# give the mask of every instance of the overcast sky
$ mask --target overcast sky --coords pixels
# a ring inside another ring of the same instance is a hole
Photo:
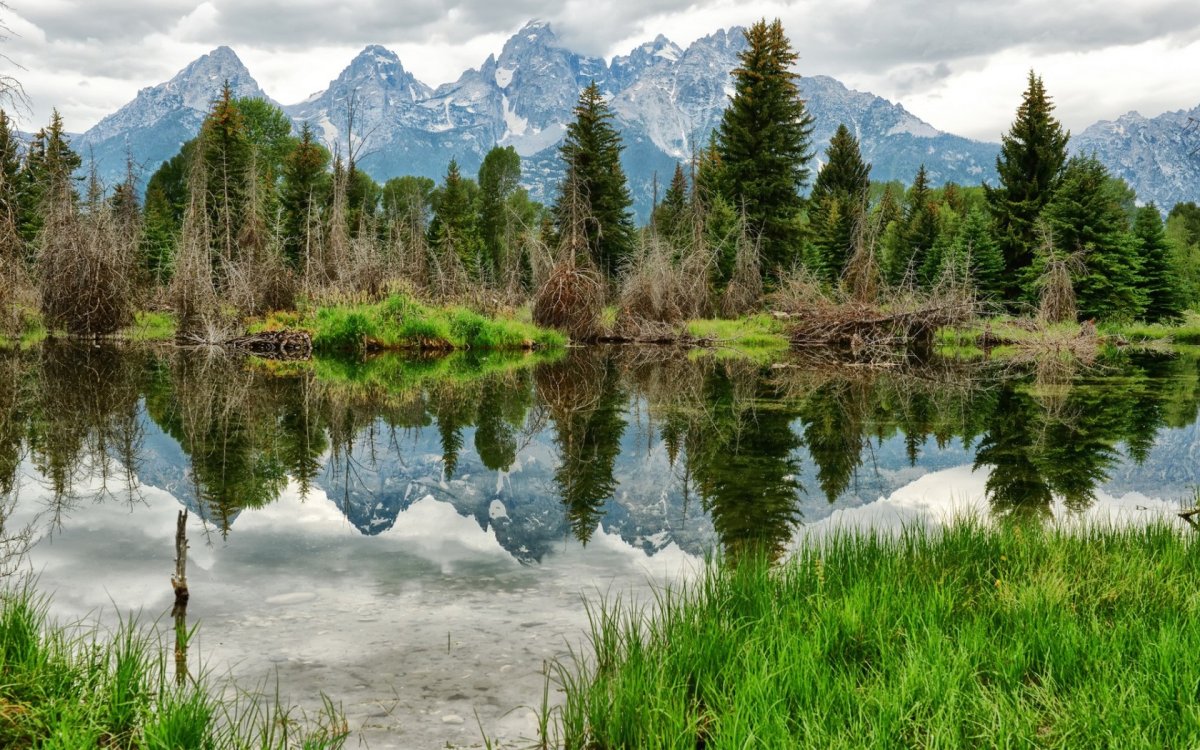
[[[32,101],[32,112],[21,124],[42,124],[57,105],[71,131],[80,132],[134,97],[138,89],[165,81],[191,60],[224,43],[234,48],[264,90],[281,103],[293,103],[326,86],[364,45],[377,42],[397,52],[406,68],[430,86],[454,80],[465,68],[477,66],[530,18],[546,19],[573,50],[610,57],[662,33],[683,45],[720,28],[778,16],[801,57],[797,73],[832,75],[852,87],[890,98],[942,130],[993,141],[1008,127],[1031,67],[1041,74],[1065,124],[1074,131],[1134,109],[1148,116],[1200,105],[1200,0],[803,0],[756,2],[741,0],[449,0],[19,0],[8,0],[8,10],[0,13],[11,33],[1,48],[10,60],[1,71],[20,79]]]

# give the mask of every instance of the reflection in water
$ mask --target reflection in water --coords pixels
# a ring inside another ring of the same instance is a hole
[[[166,354],[48,344],[37,351],[0,351],[0,494],[11,497],[24,460],[52,490],[55,519],[70,509],[81,479],[98,480],[106,494],[132,493],[139,479],[160,484],[225,534],[241,513],[276,502],[290,479],[304,496],[319,486],[358,530],[373,535],[392,527],[401,510],[430,494],[487,528],[519,559],[532,562],[565,533],[587,543],[602,524],[651,551],[671,541],[696,549],[707,527],[731,555],[754,549],[780,551],[806,513],[820,512],[820,503],[866,502],[900,485],[906,467],[936,468],[940,459],[987,471],[986,494],[995,514],[1044,519],[1057,499],[1073,510],[1086,509],[1121,460],[1146,461],[1162,428],[1189,428],[1196,420],[1200,383],[1194,356],[1116,356],[1091,376],[1055,381],[1031,376],[929,369],[904,372],[841,371],[718,361],[671,350],[576,348],[556,359],[459,355],[438,359],[268,363],[177,351]]]

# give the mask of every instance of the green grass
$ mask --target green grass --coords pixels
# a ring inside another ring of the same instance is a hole
[[[314,311],[301,313],[277,313],[251,327],[252,331],[286,328],[301,328],[312,332],[314,349],[318,351],[405,350],[455,350],[459,349],[510,350],[564,347],[568,341],[562,334],[516,319],[489,317],[462,307],[444,308],[429,307],[405,295],[396,294],[376,304],[350,305],[318,308]]]
[[[938,534],[909,530],[900,537],[843,534],[807,548],[777,568],[762,560],[743,559],[739,566],[717,566],[692,587],[661,593],[656,614],[647,618],[612,600],[590,608],[593,630],[590,647],[560,671],[566,696],[557,727],[566,748],[605,750],[620,748],[889,748],[922,747],[1154,748],[1200,747],[1200,551],[1192,535],[1164,526],[1127,530],[1066,530],[1013,525],[989,529],[965,522]]]
[[[11,331],[7,334],[0,333],[0,348],[27,348],[40,343],[47,337],[49,333],[44,324],[39,310],[18,304],[16,316],[20,321],[18,326],[19,330]]]
[[[1190,311],[1185,313],[1182,319],[1172,324],[1151,324],[1139,323],[1116,326],[1101,326],[1104,332],[1122,336],[1132,342],[1136,343],[1165,340],[1169,340],[1173,343],[1188,345],[1200,344],[1200,313]]]
[[[731,320],[723,319],[690,320],[686,326],[687,334],[711,344],[713,353],[717,355],[758,360],[771,360],[789,349],[789,342],[783,327],[779,322],[766,313]]]
[[[275,701],[269,702],[245,691],[228,700],[217,700],[206,676],[176,685],[165,649],[134,621],[126,621],[113,633],[62,627],[46,618],[47,601],[26,585],[0,592],[0,746],[9,750],[44,749],[121,748],[144,750],[221,750],[305,748],[343,748],[348,733],[338,711],[327,701],[320,717],[302,717]]]
[[[174,339],[176,334],[176,320],[174,314],[169,312],[145,311],[140,311],[135,314],[135,321],[133,325],[125,330],[125,337],[131,341],[170,341]]]
[[[284,377],[312,373],[317,381],[335,388],[341,393],[401,395],[435,384],[464,384],[495,375],[521,370],[542,363],[552,362],[563,355],[562,349],[541,352],[497,352],[481,355],[471,352],[452,352],[433,356],[410,357],[394,353],[387,353],[361,360],[342,357],[318,357],[304,361],[249,360],[251,366],[265,373]]]

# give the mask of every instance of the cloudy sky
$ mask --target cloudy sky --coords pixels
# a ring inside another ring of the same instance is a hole
[[[191,60],[223,43],[233,47],[268,94],[287,104],[325,87],[364,45],[377,42],[398,52],[405,66],[430,86],[453,80],[466,68],[477,66],[530,18],[547,19],[570,48],[610,57],[662,33],[683,45],[718,28],[779,16],[801,58],[797,73],[833,75],[852,87],[902,102],[909,110],[942,130],[993,141],[1007,128],[1031,66],[1042,75],[1066,125],[1077,132],[1098,119],[1110,119],[1134,108],[1147,115],[1200,105],[1200,2],[1185,0],[807,0],[748,2],[744,0],[503,0],[204,0],[10,0],[1,15],[11,33],[0,47],[9,59],[0,71],[21,80],[33,104],[24,124],[43,123],[54,105],[63,113],[68,129],[79,133],[132,98],[140,88],[165,81]]]

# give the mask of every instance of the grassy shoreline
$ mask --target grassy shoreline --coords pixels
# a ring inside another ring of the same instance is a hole
[[[714,567],[695,585],[660,595],[657,614],[646,618],[610,601],[592,609],[593,632],[589,646],[560,672],[566,695],[558,727],[566,748],[588,748],[893,747],[1184,747],[1200,745],[1200,665],[1193,656],[1200,645],[1199,555],[1191,535],[1165,525],[1134,529],[1045,530],[1039,527],[958,525],[936,535],[912,529],[901,536],[841,535],[804,549],[777,569],[761,558]]]
[[[349,733],[345,720],[327,698],[322,714],[309,717],[260,694],[235,688],[235,695],[218,698],[208,674],[176,680],[166,646],[132,620],[125,621],[111,634],[89,626],[64,626],[47,619],[47,600],[34,592],[30,582],[0,590],[0,747],[16,750],[35,748],[70,750],[101,747],[152,750],[202,749],[207,750],[290,750],[336,750],[344,746]]]
[[[936,350],[945,355],[957,358],[975,359],[989,356],[1001,359],[1024,353],[1046,353],[1079,348],[1082,342],[1088,348],[1099,349],[1104,347],[1135,346],[1141,347],[1171,345],[1187,346],[1200,344],[1200,313],[1190,311],[1174,324],[1116,323],[1099,324],[1071,322],[1048,324],[1029,319],[1000,316],[977,320],[966,326],[942,328],[936,332],[934,341]]]

